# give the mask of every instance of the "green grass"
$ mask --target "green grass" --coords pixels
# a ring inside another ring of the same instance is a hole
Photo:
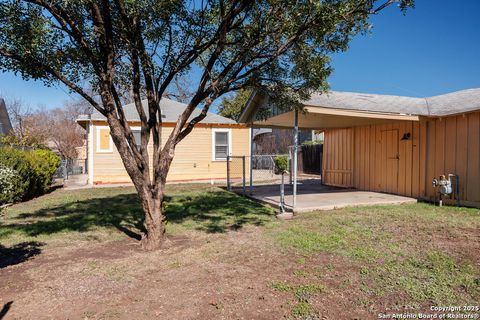
[[[293,307],[291,312],[292,316],[296,319],[317,319],[317,313],[313,306],[309,303],[305,301],[301,301],[301,302],[296,303]]]
[[[480,231],[480,209],[446,207],[440,208],[425,204],[347,208],[324,212],[301,213],[292,221],[275,221],[272,210],[250,200],[208,185],[177,185],[168,187],[165,208],[168,221],[167,230],[168,234],[183,234],[191,232],[220,233],[238,230],[248,225],[258,227],[254,240],[260,246],[265,245],[265,255],[271,247],[292,258],[293,270],[286,273],[293,282],[275,282],[270,285],[276,291],[288,293],[294,303],[290,309],[294,318],[315,318],[314,302],[315,298],[332,290],[353,291],[360,304],[365,307],[383,298],[387,301],[393,298],[404,305],[462,305],[480,301],[480,267],[478,263],[478,235]],[[73,191],[58,190],[28,202],[15,205],[7,209],[5,216],[0,217],[0,256],[11,251],[25,259],[40,252],[40,247],[52,243],[70,245],[75,241],[106,241],[133,237],[138,239],[143,229],[143,214],[133,188],[99,188]],[[108,277],[123,277],[126,271],[121,266],[109,270]],[[334,277],[344,280],[334,286],[323,280]],[[168,268],[181,268],[183,262],[173,261]],[[259,278],[267,276],[259,273]]]
[[[316,283],[307,284],[299,285],[293,285],[286,282],[276,281],[271,284],[272,288],[278,291],[283,292],[287,292],[292,293],[295,299],[295,303],[291,310],[292,316],[297,319],[312,319],[316,317],[317,313],[315,309],[311,304],[311,300],[318,294],[324,291],[324,286],[320,284]]]
[[[278,228],[270,233],[277,242],[281,250],[294,253],[306,259],[324,253],[340,256],[358,269],[360,280],[359,288],[373,300],[395,292],[407,298],[408,302],[416,303],[457,304],[480,301],[480,267],[466,255],[462,258],[458,257],[454,247],[450,249],[440,248],[431,239],[433,235],[445,237],[445,243],[452,239],[467,239],[470,244],[470,250],[475,250],[475,237],[480,231],[480,211],[476,209],[446,207],[440,208],[425,204],[411,204],[398,206],[379,206],[348,208],[327,212],[315,212],[301,215],[295,220]],[[302,275],[310,271],[304,270]]]
[[[127,236],[139,239],[143,228],[143,213],[133,188],[98,188],[72,191],[57,190],[49,194],[25,203],[21,203],[8,208],[4,217],[0,219],[0,243],[12,245],[24,242],[37,241],[43,242],[73,240],[96,240],[100,241],[120,239]],[[168,221],[167,232],[171,234],[194,230],[211,233],[220,233],[241,228],[245,225],[263,225],[272,221],[273,211],[255,202],[218,188],[205,185],[180,185],[167,187],[165,210]]]

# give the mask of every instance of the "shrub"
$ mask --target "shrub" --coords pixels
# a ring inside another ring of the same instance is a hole
[[[322,140],[307,140],[303,142],[302,145],[313,145],[322,144],[325,142]]]
[[[51,184],[53,175],[60,164],[60,159],[51,150],[43,150],[23,151],[8,147],[0,148],[0,165],[11,170],[4,174],[11,176],[12,171],[17,178],[10,187],[14,189],[10,191],[8,196],[4,195],[5,202],[15,201],[28,199],[42,194],[46,192]]]
[[[287,156],[276,156],[274,159],[275,167],[276,165],[276,171],[281,174],[289,172],[288,171],[288,160]]]
[[[53,176],[60,164],[60,158],[50,150],[46,150],[38,149],[27,153],[27,157],[34,172],[35,179],[31,187],[33,195],[39,195],[45,193],[51,185]]]
[[[15,170],[0,164],[0,204],[10,203],[21,200],[22,195],[23,191],[21,187],[21,182],[20,178],[18,174]]]
[[[9,147],[0,148],[0,164],[15,171],[20,182],[16,185],[17,189],[14,193],[19,194],[22,200],[28,196],[29,188],[34,178],[33,170],[28,159],[27,160],[26,152]]]

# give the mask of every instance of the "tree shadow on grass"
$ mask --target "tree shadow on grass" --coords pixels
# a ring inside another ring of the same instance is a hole
[[[8,248],[0,245],[0,269],[5,268],[5,267],[22,263],[26,261],[32,257],[37,255],[41,253],[40,247],[43,246],[43,243],[37,242],[23,242],[12,246]]]
[[[11,224],[4,223],[0,235],[0,240],[10,234],[24,234],[30,236],[48,235],[67,231],[86,232],[98,227],[113,227],[133,238],[140,239],[144,230],[143,221],[143,213],[136,194],[132,193],[102,198],[91,198],[87,200],[75,201],[59,204],[54,204],[31,213],[20,213]],[[185,225],[193,229],[214,233],[240,229],[244,224],[261,225],[271,218],[271,210],[253,201],[225,191],[212,191],[208,192],[190,192],[171,195],[166,197],[165,210],[169,223]]]
[[[166,204],[166,212],[168,221],[172,223],[180,223],[191,222],[190,224],[194,229],[211,233],[222,233],[231,230],[236,230],[240,229],[245,225],[252,225],[261,226],[271,219],[272,210],[258,203],[230,192],[220,191],[214,192],[207,192],[192,196],[190,195],[180,195],[169,198]]]
[[[139,240],[143,231],[143,214],[136,194],[122,194],[111,197],[99,198],[92,198],[85,200],[68,202],[43,208],[37,211],[30,213],[22,213],[17,216],[17,223],[2,226],[14,232],[18,232],[26,234],[30,236],[47,235],[67,231],[85,232],[97,227],[113,227],[133,238]],[[23,223],[22,219],[25,219],[25,223]]]

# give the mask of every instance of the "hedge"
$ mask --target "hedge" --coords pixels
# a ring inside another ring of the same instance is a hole
[[[44,194],[49,188],[52,182],[53,176],[60,164],[60,158],[49,150],[41,150],[25,151],[19,150],[9,147],[0,147],[0,204],[25,200]]]

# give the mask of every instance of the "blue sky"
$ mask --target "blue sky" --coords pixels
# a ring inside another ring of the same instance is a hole
[[[349,51],[335,56],[333,60],[334,73],[329,80],[332,90],[415,96],[425,97],[473,87],[480,87],[480,20],[478,16],[480,5],[480,0],[417,0],[415,9],[409,10],[405,16],[393,7],[388,8],[372,19],[374,26],[370,35],[356,37],[352,42]]]
[[[334,56],[332,63],[335,70],[329,80],[332,90],[425,97],[480,86],[480,20],[477,15],[480,10],[480,0],[416,0],[416,8],[407,12],[406,16],[402,15],[397,8],[391,7],[372,18],[374,27],[371,33],[365,36],[357,36],[352,42],[349,51]],[[50,108],[59,106],[73,97],[65,88],[55,87],[46,87],[40,82],[24,80],[10,73],[0,73],[0,94],[8,98],[19,97],[32,107],[43,106]]]

